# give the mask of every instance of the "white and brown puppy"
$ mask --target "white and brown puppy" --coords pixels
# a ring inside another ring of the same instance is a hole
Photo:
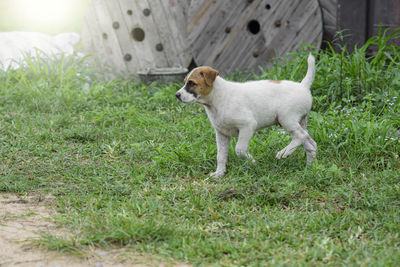
[[[270,80],[250,81],[243,83],[232,82],[225,80],[219,76],[219,72],[210,67],[199,67],[192,70],[185,78],[185,85],[176,93],[176,97],[183,103],[198,103],[203,104],[213,127],[215,128],[218,153],[217,154],[217,170],[209,175],[215,177],[224,176],[226,169],[230,139],[234,136],[239,136],[235,149],[238,156],[254,160],[252,156],[248,151],[249,141],[257,130],[276,124],[280,125],[292,135],[292,142],[276,154],[276,159],[285,158],[292,154],[298,146],[303,145],[306,152],[307,162],[312,162],[316,155],[317,144],[307,132],[307,117],[312,105],[312,98],[310,87],[314,79],[315,65],[314,57],[310,54],[308,58],[308,70],[306,75],[300,83],[284,80],[280,81]]]

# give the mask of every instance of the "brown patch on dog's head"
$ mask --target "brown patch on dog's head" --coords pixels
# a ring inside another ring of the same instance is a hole
[[[269,80],[270,82],[277,83],[277,84],[281,83],[281,80]]]
[[[185,88],[187,92],[191,93],[197,97],[198,96],[204,97],[208,95],[211,91],[215,80],[219,73],[218,71],[210,67],[199,67],[195,69],[186,76],[184,80],[185,84]]]

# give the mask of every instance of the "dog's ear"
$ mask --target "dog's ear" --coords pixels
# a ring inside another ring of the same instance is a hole
[[[200,72],[200,75],[204,78],[206,85],[211,87],[216,78],[219,74],[220,73],[216,70],[210,67],[206,67],[205,69]]]
[[[184,80],[184,84],[186,84],[187,80],[188,80],[189,76],[190,73],[189,73],[185,76]]]

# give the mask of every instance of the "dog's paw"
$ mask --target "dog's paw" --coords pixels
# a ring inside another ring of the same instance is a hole
[[[224,176],[225,172],[226,171],[221,171],[217,170],[217,171],[211,173],[208,175],[214,178],[216,178]]]
[[[285,148],[283,149],[276,154],[276,158],[279,159],[286,158],[292,153],[287,153],[287,149]]]
[[[308,152],[306,153],[307,163],[310,164],[313,162],[316,157],[316,152],[314,151],[310,152]]]
[[[236,149],[236,153],[239,158],[245,159],[247,160],[251,160],[252,163],[255,163],[254,157],[248,152],[243,150],[240,150]]]
[[[251,154],[248,153],[248,155],[247,160],[251,161],[252,164],[255,164],[256,162],[254,158]]]

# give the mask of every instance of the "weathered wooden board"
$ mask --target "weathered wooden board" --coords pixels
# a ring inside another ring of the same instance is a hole
[[[310,44],[317,47],[321,46],[322,36],[322,20],[321,11],[317,0],[250,0],[246,1],[228,0],[221,1],[209,0],[192,0],[189,8],[187,30],[189,47],[195,60],[198,65],[210,65],[225,73],[241,69],[253,68],[259,65],[265,66],[272,58],[284,55],[295,50],[301,44]]]
[[[378,34],[380,28],[381,26],[384,30],[390,28],[388,34],[393,32],[396,29],[400,28],[400,0],[369,0],[368,23],[368,37],[374,36]],[[388,44],[395,44],[400,46],[400,38],[394,38],[389,40]]]
[[[138,1],[126,0],[93,0],[88,6],[82,31],[82,38],[83,48],[85,52],[96,56],[100,62],[124,76],[147,69],[153,68],[182,67],[187,68],[192,59],[185,36],[185,18],[188,7],[188,0],[142,0]]]
[[[400,0],[371,0],[367,1],[361,0],[338,0],[337,20],[338,30],[342,30],[345,31],[345,37],[342,45],[346,45],[349,51],[352,52],[355,46],[361,46],[371,37],[377,34],[381,26],[384,29],[389,29],[389,33],[400,27]],[[376,47],[370,47],[370,49],[367,53],[371,55],[376,53]],[[400,45],[400,41],[397,39],[392,39],[388,43]]]
[[[323,40],[325,41],[329,41],[329,42],[334,40],[337,30],[337,16],[338,0],[319,0],[322,12],[323,22]]]
[[[362,0],[338,0],[337,21],[337,30],[343,32],[344,42],[340,44],[342,47],[345,43],[348,49],[352,51],[355,45],[360,46],[366,41],[367,34],[366,33],[367,29],[366,25],[367,21],[368,1]]]

